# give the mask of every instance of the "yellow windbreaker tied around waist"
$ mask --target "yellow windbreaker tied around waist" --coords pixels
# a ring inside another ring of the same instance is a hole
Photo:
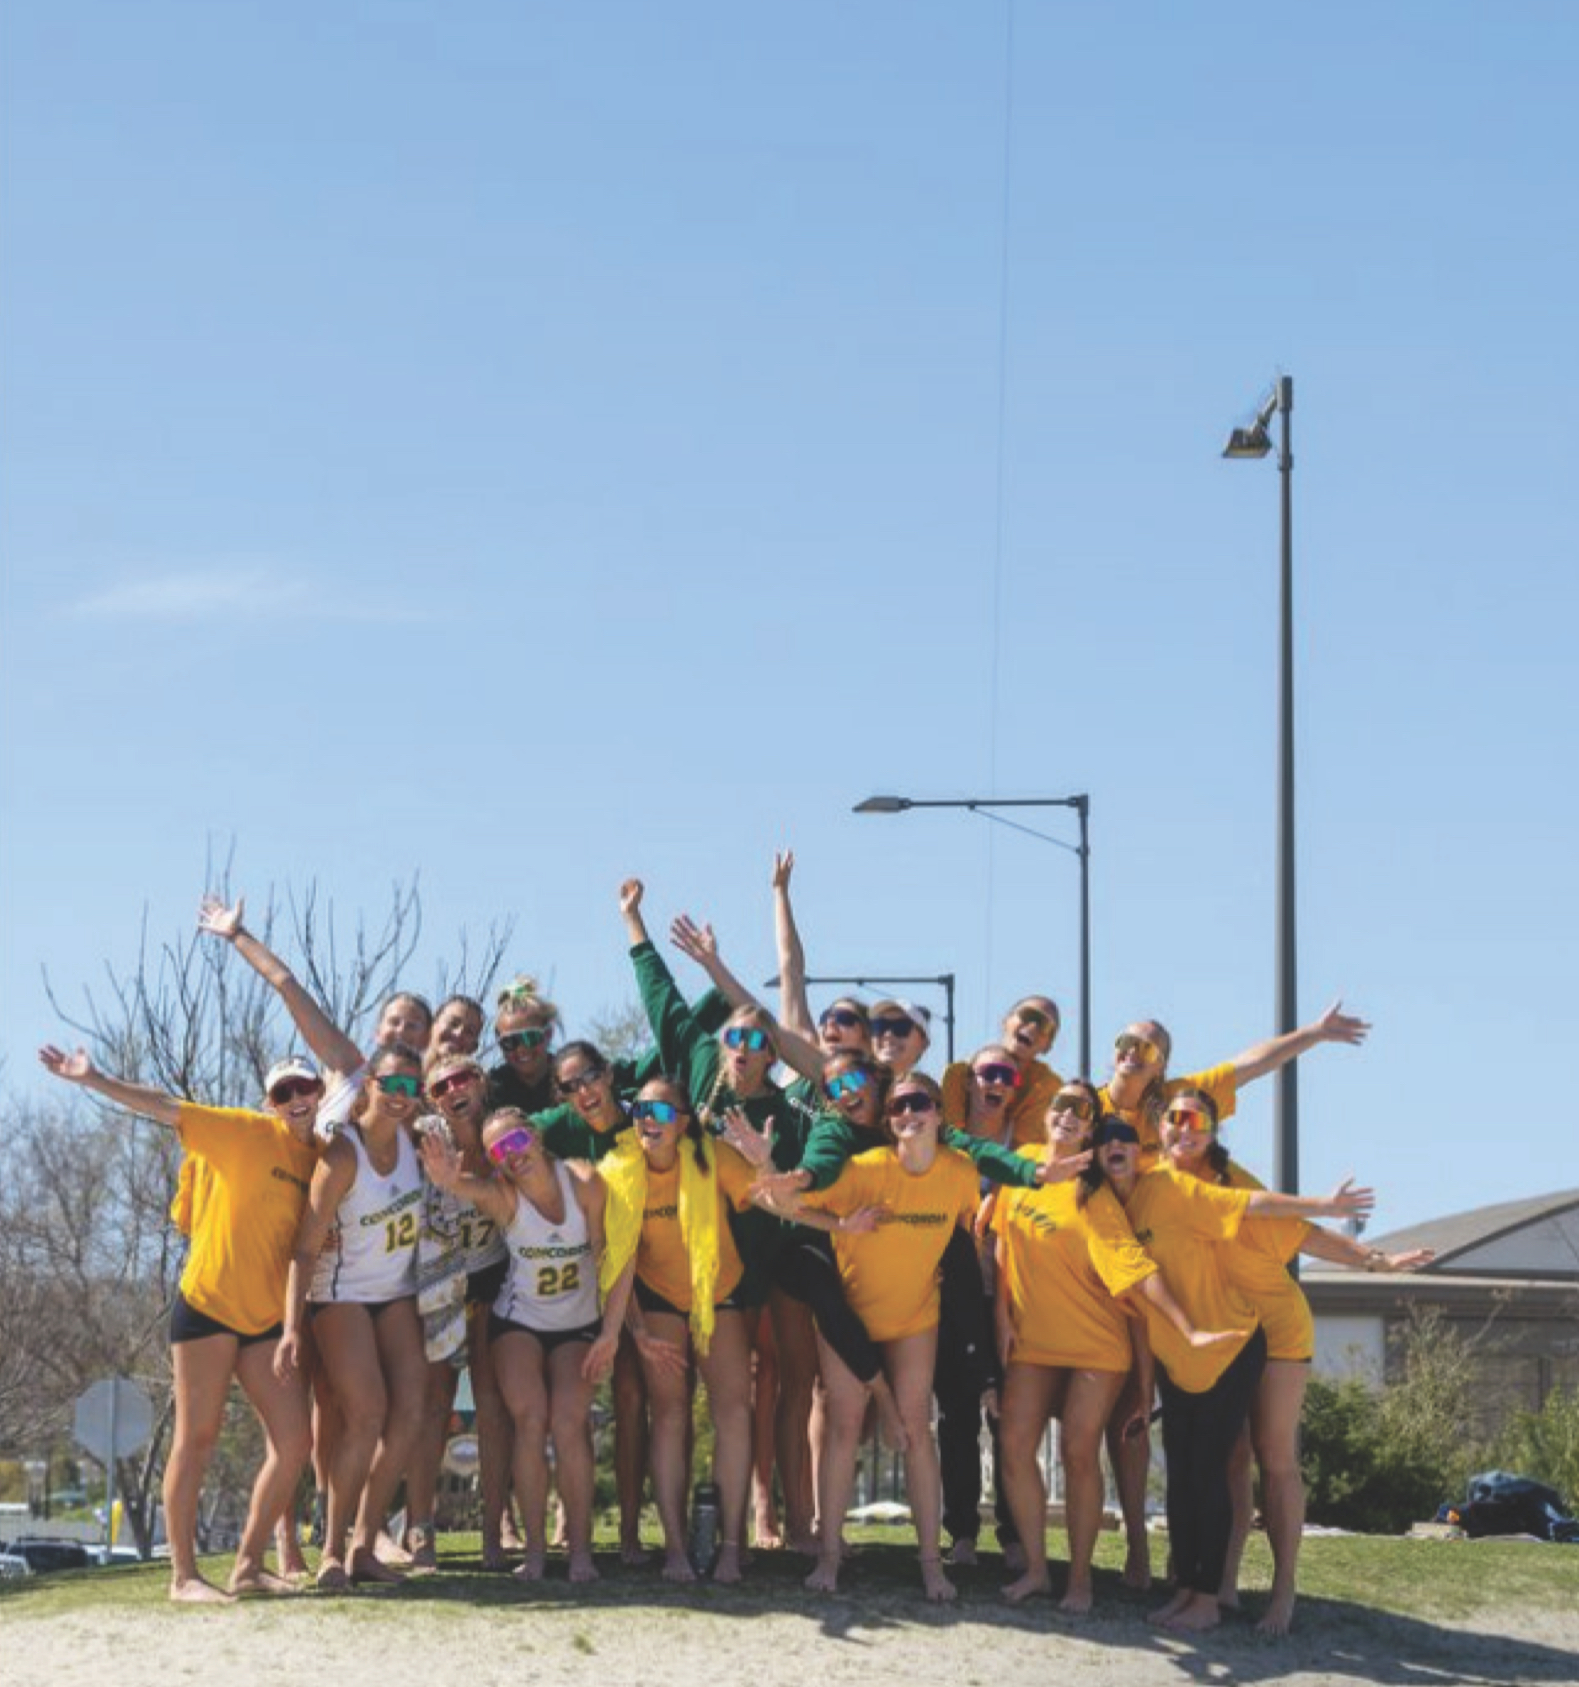
[[[714,1324],[714,1288],[719,1270],[718,1199],[711,1142],[703,1141],[706,1169],[698,1165],[692,1142],[683,1138],[679,1147],[680,1163],[678,1219],[691,1271],[692,1301],[689,1318],[692,1339],[699,1354],[708,1353]],[[605,1301],[639,1246],[647,1189],[647,1161],[633,1132],[596,1166],[608,1186],[610,1197],[605,1216],[606,1244],[600,1271],[600,1287]]]

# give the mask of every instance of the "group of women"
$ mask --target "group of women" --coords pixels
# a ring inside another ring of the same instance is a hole
[[[670,934],[712,986],[689,1002],[647,933],[638,880],[618,894],[652,1046],[639,1062],[616,1061],[585,1040],[557,1044],[559,1012],[526,977],[499,992],[492,1028],[500,1059],[489,1069],[478,1058],[488,1016],[473,999],[392,998],[364,1054],[244,923],[244,905],[205,900],[198,919],[276,989],[315,1060],[291,1055],[268,1072],[262,1110],[205,1107],[100,1073],[84,1051],[41,1050],[49,1071],[177,1131],[186,1155],[175,1212],[191,1242],[170,1325],[177,1412],[164,1489],[174,1599],[208,1601],[294,1588],[305,1569],[292,1507],[310,1457],[324,1501],[320,1587],[389,1580],[435,1562],[434,1494],[459,1371],[469,1365],[477,1413],[485,1562],[532,1581],[548,1573],[552,1488],[571,1581],[594,1580],[592,1395],[610,1379],[622,1558],[639,1563],[642,1498],[650,1480],[668,1580],[741,1578],[754,1488],[757,1546],[787,1544],[813,1557],[809,1588],[837,1589],[860,1437],[872,1414],[903,1459],[926,1597],[954,1598],[948,1565],[976,1562],[983,1425],[993,1438],[998,1528],[1012,1602],[1051,1592],[1040,1447],[1050,1419],[1060,1420],[1069,1555],[1060,1608],[1089,1611],[1106,1438],[1129,1539],[1126,1582],[1150,1585],[1144,1502],[1154,1398],[1160,1397],[1173,1594],[1152,1619],[1171,1630],[1208,1629],[1233,1602],[1256,1462],[1276,1573],[1262,1627],[1281,1633],[1291,1622],[1302,1511],[1296,1435],[1313,1327],[1287,1263],[1298,1250],[1369,1270],[1412,1267],[1311,1222],[1366,1214],[1372,1194],[1346,1184],[1325,1199],[1270,1193],[1230,1159],[1219,1133],[1241,1087],[1323,1042],[1359,1043],[1369,1028],[1339,1011],[1215,1067],[1171,1079],[1165,1028],[1142,1020],[1117,1037],[1109,1081],[1063,1080],[1046,1061],[1060,1029],[1056,1003],[1037,994],[1010,1007],[999,1039],[931,1078],[927,1012],[908,1002],[837,999],[813,1018],[785,855],[772,873],[782,1000],[775,1015],[729,971],[711,931],[681,915]],[[234,1376],[256,1410],[267,1444],[228,1589],[203,1578],[195,1549],[198,1494]],[[693,1387],[701,1378],[713,1427],[717,1549],[701,1558],[687,1531]],[[405,1537],[383,1534],[403,1482]],[[264,1559],[278,1528],[279,1573]]]

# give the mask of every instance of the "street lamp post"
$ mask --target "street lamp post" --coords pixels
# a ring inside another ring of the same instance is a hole
[[[877,985],[902,985],[925,984],[941,987],[945,993],[945,1015],[947,1058],[951,1065],[955,1057],[955,1012],[956,976],[952,971],[935,975],[831,975],[807,976],[803,981],[806,985],[849,984],[861,988]],[[781,976],[776,975],[766,981],[764,988],[778,988]]]
[[[1080,963],[1081,1075],[1091,1076],[1090,947],[1090,903],[1089,794],[1083,793],[1059,798],[1009,799],[914,799],[897,796],[871,796],[853,807],[857,814],[894,814],[918,808],[965,809],[1076,854],[1080,862]],[[1078,846],[1027,827],[993,811],[1003,808],[1034,808],[1058,807],[1073,809],[1079,817],[1080,839]]]
[[[1262,459],[1274,450],[1269,428],[1274,416],[1281,417],[1281,445],[1277,457],[1281,486],[1277,789],[1275,952],[1275,1021],[1278,1034],[1294,1031],[1298,1026],[1295,876],[1292,494],[1291,414],[1293,405],[1292,377],[1282,376],[1263,403],[1251,428],[1234,428],[1222,452],[1225,459]],[[1275,1082],[1275,1181],[1280,1192],[1297,1193],[1299,1184],[1297,1062],[1289,1062],[1277,1071]]]

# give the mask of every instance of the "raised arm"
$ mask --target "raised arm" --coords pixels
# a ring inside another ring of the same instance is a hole
[[[775,854],[772,881],[774,896],[775,933],[779,970],[781,1021],[784,1027],[812,1043],[816,1043],[817,1029],[811,1014],[806,988],[805,952],[791,905],[790,884],[794,863],[793,850]]]
[[[117,1106],[131,1113],[152,1119],[170,1128],[177,1126],[180,1100],[150,1087],[131,1083],[110,1077],[98,1071],[83,1048],[70,1054],[50,1044],[39,1050],[40,1063],[56,1077],[100,1095]]]
[[[228,942],[276,993],[329,1080],[348,1080],[364,1064],[361,1052],[305,989],[286,964],[243,925],[244,898],[239,898],[233,907],[227,907],[221,899],[210,894],[203,899],[198,912],[198,929]]]
[[[1334,1042],[1356,1046],[1363,1043],[1371,1028],[1368,1022],[1343,1013],[1341,1000],[1333,1003],[1319,1019],[1295,1031],[1258,1043],[1232,1059],[1236,1083],[1242,1086],[1270,1074],[1320,1044]]]
[[[1299,1196],[1264,1190],[1251,1191],[1245,1212],[1251,1218],[1334,1218],[1367,1217],[1374,1208],[1375,1194],[1373,1189],[1358,1187],[1350,1177],[1344,1180],[1330,1196]]]
[[[1432,1249],[1419,1249],[1390,1254],[1379,1248],[1366,1246],[1357,1240],[1318,1226],[1311,1226],[1301,1244],[1300,1251],[1348,1268],[1370,1272],[1395,1273],[1417,1270],[1433,1261],[1436,1255]]]

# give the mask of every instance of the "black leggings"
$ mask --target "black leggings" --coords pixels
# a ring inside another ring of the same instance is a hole
[[[1162,1403],[1162,1432],[1166,1463],[1166,1513],[1175,1580],[1178,1587],[1215,1597],[1220,1589],[1232,1526],[1232,1500],[1228,1472],[1229,1456],[1247,1419],[1249,1408],[1266,1363],[1266,1337],[1259,1327],[1211,1389],[1201,1393],[1187,1392],[1172,1384],[1160,1362],[1156,1372]]]
[[[980,1527],[981,1477],[980,1436],[983,1392],[998,1383],[991,1300],[987,1297],[974,1240],[965,1230],[956,1227],[941,1261],[940,1321],[934,1387],[938,1410],[937,1433],[943,1497],[943,1526],[951,1538],[976,1540]],[[987,1419],[993,1452],[996,1535],[1001,1546],[1018,1539],[1001,1485],[1001,1462],[996,1419]]]

